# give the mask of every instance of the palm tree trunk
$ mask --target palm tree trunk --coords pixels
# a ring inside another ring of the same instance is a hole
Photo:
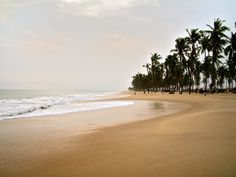
[[[205,93],[207,90],[208,78],[206,78],[205,87]]]

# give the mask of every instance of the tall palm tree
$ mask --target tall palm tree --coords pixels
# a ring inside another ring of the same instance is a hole
[[[182,94],[183,88],[183,83],[184,71],[186,67],[186,58],[185,56],[188,50],[189,50],[189,46],[187,44],[187,38],[177,38],[175,41],[176,45],[175,43],[175,49],[171,50],[171,52],[175,52],[177,55],[179,59],[179,66],[178,64],[179,68],[179,93]]]
[[[209,34],[208,36],[205,31],[200,31],[201,36],[200,43],[201,47],[200,45],[201,49],[201,54],[204,54],[204,58],[206,58],[208,56],[211,49],[211,46]]]
[[[168,55],[165,61],[164,66],[165,64],[166,74],[166,84],[170,91],[171,86],[172,87],[177,87],[178,79],[178,69],[177,64],[178,66],[177,54],[172,54],[174,55]]]
[[[196,61],[195,65],[195,69],[193,73],[195,80],[194,81],[196,82],[194,82],[196,86],[197,91],[199,91],[199,88],[201,79],[201,75],[200,75],[202,71],[202,67],[200,66],[202,66],[200,61],[198,61],[200,60]]]
[[[151,64],[150,63],[146,63],[146,64],[142,66],[145,67],[147,71],[147,75],[149,73],[151,68]]]
[[[227,55],[230,60],[233,60],[233,58],[236,54],[236,33],[231,33],[231,37],[229,39],[228,44],[225,49],[224,51],[226,55]]]
[[[224,51],[226,56],[228,56],[227,64],[228,66],[229,71],[229,75],[232,79],[233,80],[235,81],[235,86],[236,84],[236,33],[231,33],[231,37],[230,37],[228,42],[229,42],[228,46],[224,49],[226,50]]]
[[[211,70],[211,56],[206,56],[204,59],[203,63],[202,64],[202,70],[201,68],[204,77],[203,80],[203,81],[205,85],[205,92],[207,91],[208,79],[209,81]]]
[[[229,77],[226,76],[228,76],[228,72],[227,68],[223,65],[219,67],[217,71],[218,75],[218,79],[217,83],[221,88],[222,90],[223,88],[224,80]]]
[[[157,78],[159,82],[159,86],[160,90],[163,90],[163,80],[165,72],[164,69],[164,65],[165,64],[161,63],[158,68],[158,72],[157,75],[158,77]]]
[[[189,79],[189,94],[191,94],[192,86],[194,82],[194,71],[196,67],[196,64],[198,60],[199,54],[199,49],[198,42],[200,41],[201,37],[201,35],[198,29],[194,29],[188,30],[187,28],[187,31],[189,35],[187,38],[188,44],[190,45],[190,49],[188,55],[188,65]]]
[[[220,59],[224,57],[221,55],[224,46],[227,42],[228,37],[224,33],[230,29],[222,24],[226,21],[217,18],[214,22],[213,26],[207,25],[210,29],[211,30],[206,30],[206,33],[209,34],[210,38],[210,43],[212,55],[212,62],[211,60],[212,70],[211,76],[212,82],[212,86],[215,86],[217,77],[217,68],[219,67]]]
[[[211,64],[210,66],[211,61],[211,57],[209,53],[210,53],[211,47],[210,38],[208,34],[204,31],[200,31],[201,35],[200,44],[201,50],[201,54],[204,54],[204,60],[202,64],[201,65],[201,69],[204,79],[203,77],[203,82],[205,85],[205,89],[204,87],[205,92],[207,91],[208,79],[209,81],[210,73],[211,69],[210,71]]]
[[[154,87],[156,92],[157,91],[158,85],[157,81],[158,83],[157,76],[158,68],[160,64],[159,60],[162,58],[159,54],[155,53],[153,55],[152,53],[151,60],[151,69],[152,77],[153,89]]]

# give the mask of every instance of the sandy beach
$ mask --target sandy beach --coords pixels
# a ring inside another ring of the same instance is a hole
[[[122,94],[132,94],[128,97],[115,98],[115,100],[130,101],[134,101],[135,105],[108,109],[36,118],[16,119],[0,121],[0,176],[3,177],[83,177],[157,177],[174,177],[225,176],[230,177],[236,176],[236,94],[224,94],[206,95],[194,94],[190,95],[186,94],[181,95],[177,94],[146,94],[140,93],[134,94],[130,92]],[[155,101],[164,102],[170,102],[174,105],[167,105],[166,109],[159,109],[158,105],[151,108],[149,104]],[[91,123],[82,124],[77,119],[91,120]],[[102,118],[101,124],[93,122],[94,118]]]

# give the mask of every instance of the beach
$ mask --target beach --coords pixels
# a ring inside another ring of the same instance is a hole
[[[215,94],[206,96],[199,94],[166,94],[156,93],[146,94],[140,93],[126,92],[122,94],[130,94],[129,97],[116,98],[105,100],[120,101],[133,101],[134,105],[91,111],[58,115],[37,117],[39,118],[29,118],[5,120],[0,121],[0,176],[7,177],[13,176],[36,177],[91,177],[95,176],[102,177],[118,177],[131,176],[135,177],[180,176],[196,177],[203,176],[236,176],[236,94]],[[167,107],[158,112],[158,106],[151,109],[146,106],[156,101],[166,103]],[[79,117],[85,120],[91,120],[91,122],[84,124],[78,121]],[[95,124],[93,118],[101,118],[101,122]]]

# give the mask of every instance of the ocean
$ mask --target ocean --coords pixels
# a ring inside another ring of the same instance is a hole
[[[81,91],[73,90],[69,91],[61,90],[0,90],[0,120],[7,119],[26,117],[31,117],[47,115],[63,114],[68,113],[84,111],[103,109],[114,107],[125,106],[133,104],[133,102],[127,101],[102,101],[106,96],[110,95],[110,96],[115,94],[115,92],[103,91]],[[86,100],[97,100],[94,102],[86,102]]]

